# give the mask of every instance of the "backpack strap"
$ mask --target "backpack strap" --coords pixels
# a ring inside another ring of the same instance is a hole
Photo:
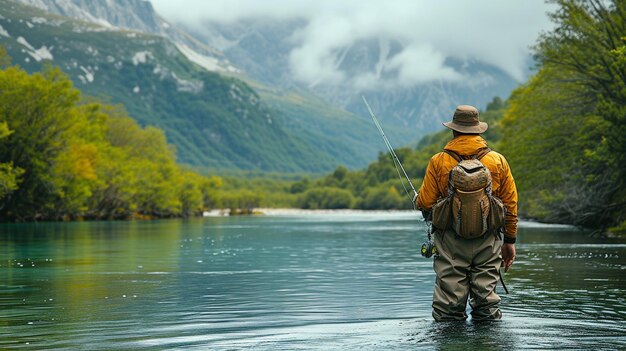
[[[480,160],[481,159],[490,152],[492,151],[489,147],[485,147],[485,148],[480,149],[477,154],[474,155],[473,154],[471,158]],[[457,161],[458,162],[460,162],[465,159],[460,155],[455,152],[450,150],[444,149],[443,152],[449,155]]]
[[[444,149],[443,152],[449,155],[453,158],[458,162],[461,162],[463,159],[460,155],[455,152],[454,152],[450,150]]]
[[[488,147],[481,149],[475,156],[475,158],[479,160],[492,151],[489,147]]]
[[[460,155],[453,151],[445,149],[443,149],[443,152],[447,154],[457,161],[457,162],[461,162],[463,159]],[[448,197],[452,196],[454,192],[450,182],[450,178],[452,175],[452,170],[450,170],[448,177],[448,182],[447,187]],[[446,228],[443,230],[447,229],[448,224],[446,224]]]

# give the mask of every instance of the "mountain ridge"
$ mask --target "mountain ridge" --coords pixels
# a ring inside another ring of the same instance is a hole
[[[210,70],[216,71],[233,72],[239,71],[229,63],[221,52],[200,42],[164,19],[155,11],[150,1],[142,0],[106,0],[102,1],[86,0],[15,0],[21,3],[38,8],[50,13],[81,20],[112,28],[127,29],[141,32],[154,34],[168,38],[177,43],[182,52],[191,60]],[[210,65],[202,64],[201,59],[211,61]],[[194,60],[198,55],[203,56],[200,60]]]

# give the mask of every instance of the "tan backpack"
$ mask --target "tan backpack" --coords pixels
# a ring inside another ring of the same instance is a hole
[[[469,239],[479,237],[489,232],[496,233],[503,229],[505,218],[505,207],[501,200],[492,194],[492,178],[489,170],[481,163],[480,159],[490,152],[490,148],[483,148],[477,154],[468,159],[463,159],[460,155],[448,150],[443,150],[459,162],[450,172],[448,182],[448,196],[439,199],[432,209],[433,227],[444,231],[449,228],[455,231],[459,236]]]

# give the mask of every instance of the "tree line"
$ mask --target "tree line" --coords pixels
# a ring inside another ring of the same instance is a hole
[[[222,185],[222,179],[215,176],[202,176],[175,163],[175,150],[168,144],[162,131],[154,127],[141,128],[121,107],[85,100],[67,77],[57,68],[49,67],[42,72],[30,74],[16,66],[11,66],[5,52],[1,52],[2,67],[0,78],[0,219],[15,221],[38,220],[144,218],[186,216],[196,215],[206,208],[219,204],[215,194]]]

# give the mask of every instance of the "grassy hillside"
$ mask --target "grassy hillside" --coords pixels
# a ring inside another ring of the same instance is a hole
[[[302,90],[290,91],[276,90],[260,84],[251,83],[253,88],[257,91],[264,101],[283,118],[285,128],[291,135],[297,135],[316,148],[334,159],[342,159],[341,164],[353,169],[364,167],[377,157],[378,152],[384,148],[384,143],[368,114],[358,116],[344,110],[331,107],[328,103],[313,95]],[[418,140],[419,131],[409,128],[404,128],[399,125],[385,125],[385,130],[392,141],[412,140],[415,144]],[[388,120],[385,111],[376,111],[383,123]]]

